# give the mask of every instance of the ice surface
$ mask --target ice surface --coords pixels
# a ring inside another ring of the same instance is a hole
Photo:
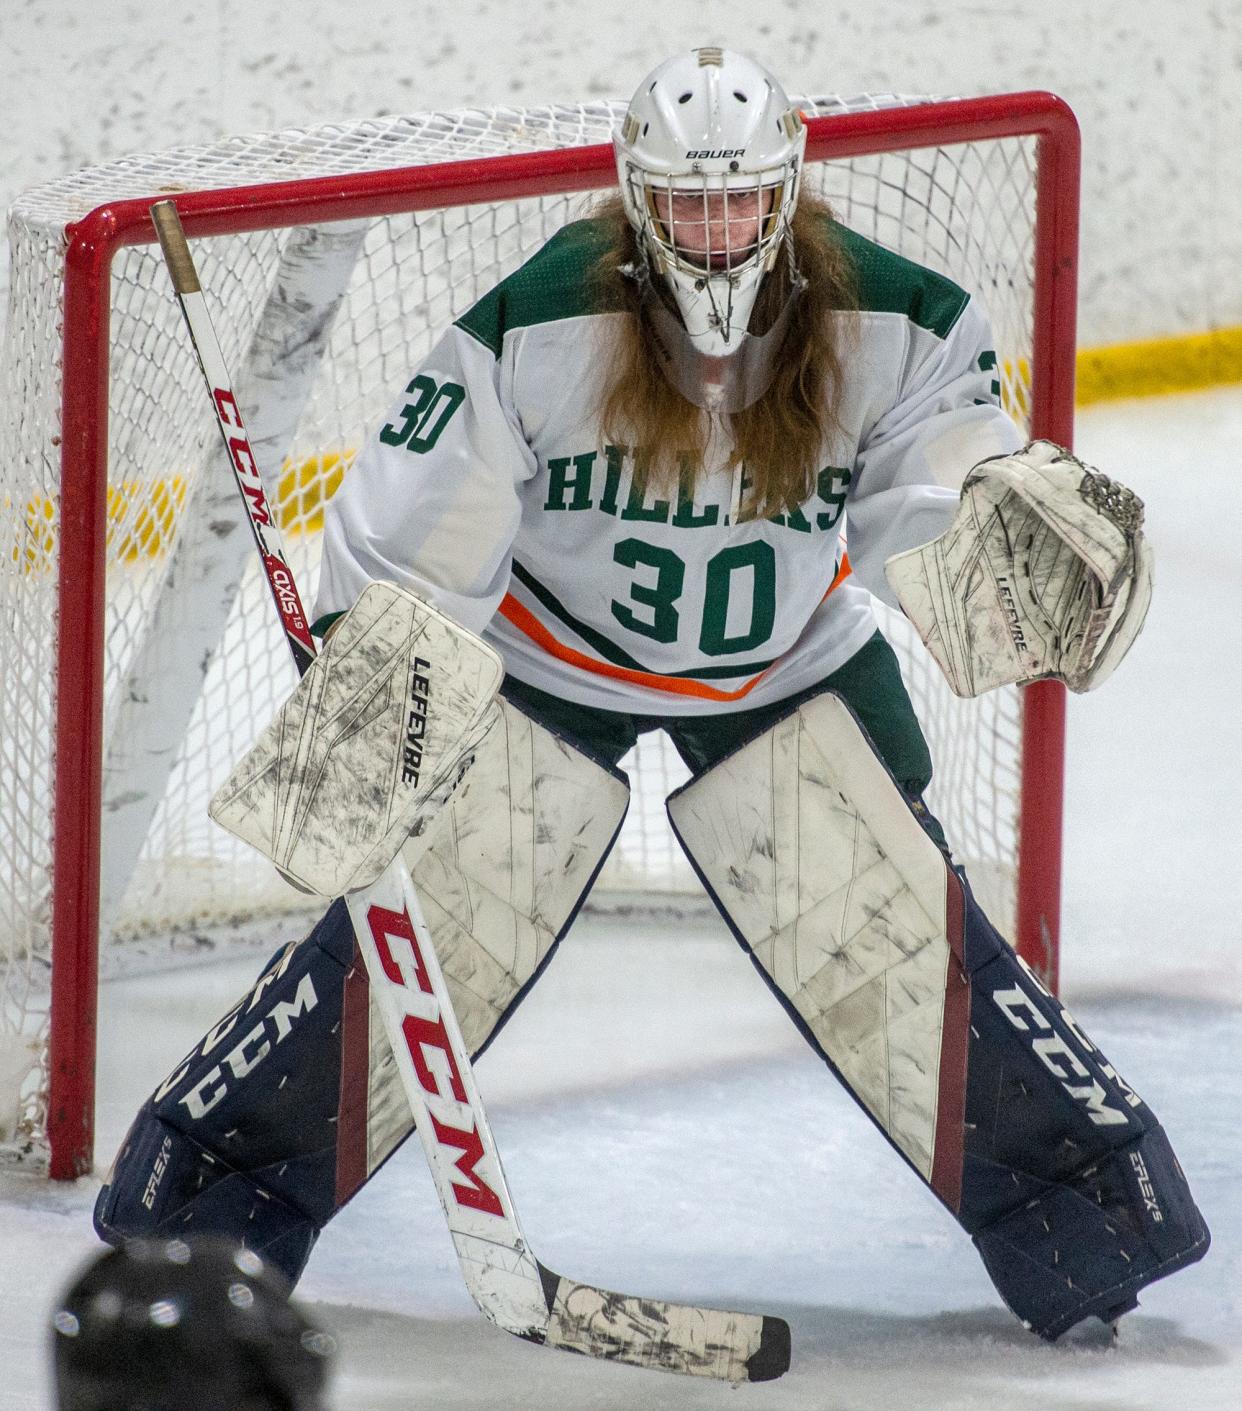
[[[794,1367],[781,1382],[738,1389],[595,1363],[523,1344],[484,1323],[464,1292],[419,1150],[407,1146],[326,1233],[299,1292],[342,1345],[332,1404],[344,1411],[396,1408],[762,1408],[825,1411],[982,1408],[1234,1408],[1242,1403],[1238,1164],[1242,1141],[1237,1072],[1242,1046],[1238,719],[1240,667],[1237,445],[1242,444],[1242,389],[1106,407],[1080,416],[1078,451],[1146,497],[1159,581],[1148,627],[1131,656],[1100,692],[1071,701],[1063,992],[1089,1033],[1163,1119],[1215,1235],[1206,1261],[1148,1290],[1114,1348],[1094,1329],[1049,1348],[1027,1334],[999,1303],[971,1245],[808,1052],[731,941],[710,923],[666,931],[618,920],[581,925],[478,1071],[517,1204],[535,1252],[552,1268],[622,1290],[781,1313],[794,1327]],[[88,1220],[98,1180],[61,1186],[0,1174],[0,1411],[51,1405],[44,1328],[55,1293],[95,1247]],[[246,984],[258,961],[244,958],[219,967],[113,982],[103,992],[100,1148],[105,1162],[141,1099]]]

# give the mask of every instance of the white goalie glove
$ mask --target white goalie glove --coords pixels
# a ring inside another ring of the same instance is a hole
[[[1021,451],[983,461],[969,473],[951,529],[930,543],[887,559],[884,572],[902,607],[957,695],[970,698],[996,686],[1053,678],[1079,693],[1098,687],[1122,659],[1142,628],[1152,593],[1152,555],[1142,531],[1143,504],[1136,495],[1048,441],[1034,441]]]
[[[410,593],[384,582],[366,588],[270,725],[210,801],[210,817],[269,857],[286,878],[305,890],[330,898],[372,883],[411,835],[420,838],[458,785],[476,749],[497,718],[493,701],[504,672],[499,656],[482,641]]]

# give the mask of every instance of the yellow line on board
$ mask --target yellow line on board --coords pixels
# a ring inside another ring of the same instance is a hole
[[[1232,327],[1205,333],[1155,339],[1080,350],[1076,363],[1076,405],[1081,406],[1121,398],[1156,396],[1242,381],[1242,327]]]

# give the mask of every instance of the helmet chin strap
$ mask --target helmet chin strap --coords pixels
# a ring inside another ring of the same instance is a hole
[[[693,291],[705,296],[710,312],[708,316],[709,331],[708,337],[718,336],[730,351],[739,331],[734,327],[735,316],[743,326],[747,323],[758,293],[758,283],[745,290],[747,297],[740,301],[745,307],[734,309],[739,286],[726,274],[715,274],[693,282]],[[688,311],[683,305],[683,289],[675,285],[673,291],[683,311],[683,319]]]

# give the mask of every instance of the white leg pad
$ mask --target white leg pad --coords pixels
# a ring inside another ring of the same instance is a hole
[[[615,840],[628,806],[629,788],[624,776],[600,766],[501,698],[497,699],[501,718],[477,750],[475,761],[453,800],[433,824],[429,849],[421,838],[409,849],[411,870],[468,1048],[477,1051],[568,925]]]
[[[965,987],[959,954],[954,956],[946,913],[956,884],[940,851],[922,829],[855,718],[837,695],[819,695],[669,798],[667,809],[679,839],[728,921],[872,1116],[919,1172],[930,1182],[935,1147],[947,986]]]

